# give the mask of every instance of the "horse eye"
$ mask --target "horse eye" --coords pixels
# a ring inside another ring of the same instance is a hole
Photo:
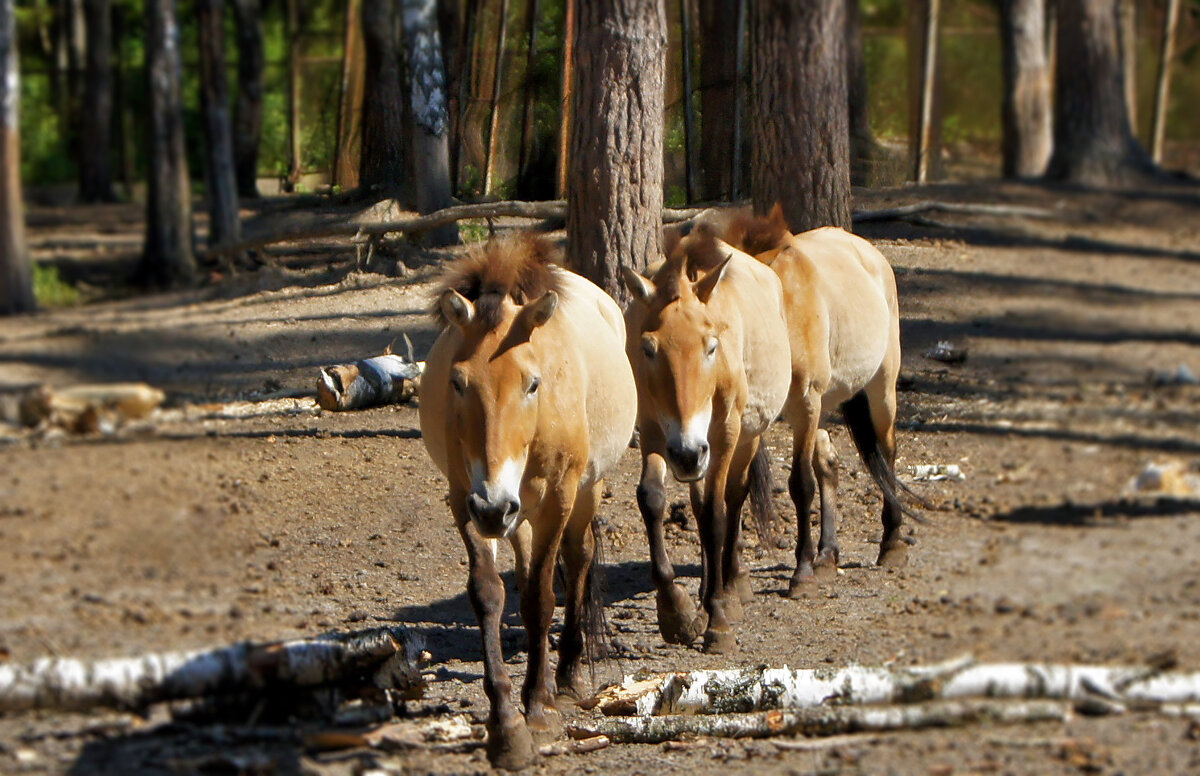
[[[538,390],[540,386],[541,382],[541,378],[535,375],[531,380],[529,385],[527,389],[527,394],[531,395],[535,394]]]
[[[712,357],[715,353],[718,347],[719,342],[716,338],[712,338],[706,345],[706,349],[705,353],[706,357]]]
[[[465,388],[465,384],[463,376],[460,373],[456,372],[451,375],[450,379],[451,385],[456,394],[462,395]]]
[[[647,358],[653,358],[657,352],[657,345],[654,340],[647,338],[642,341],[642,348],[644,353]]]

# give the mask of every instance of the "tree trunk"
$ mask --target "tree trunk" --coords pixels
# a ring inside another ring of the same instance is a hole
[[[415,196],[418,213],[429,213],[451,205],[450,175],[448,147],[448,118],[444,71],[436,13],[436,0],[402,0],[402,20],[407,53],[412,116]],[[458,243],[457,227],[448,225],[431,232],[431,240],[438,245]]]
[[[372,0],[362,4],[362,17],[366,59],[365,93],[372,97],[364,101],[362,150],[360,168],[360,187],[376,197],[401,194],[407,178],[403,116],[402,69],[398,41],[395,0]]]
[[[1045,46],[1045,0],[1003,0],[1001,7],[1001,24],[1004,82],[1003,109],[1003,175],[1009,178],[1035,178],[1043,174],[1051,153],[1052,137],[1050,98],[1050,74]]]
[[[845,4],[843,0],[812,0],[808,2],[764,0],[750,4],[750,39],[755,42],[752,55],[751,116],[752,147],[751,194],[756,210],[765,213],[778,201],[791,230],[798,232],[828,225],[851,227],[847,74],[845,55]]]
[[[503,84],[503,71],[505,44],[507,35],[507,24],[509,12],[509,0],[500,0],[498,26],[493,71],[493,80],[490,98],[488,141],[485,154],[483,192],[485,196],[491,193],[494,181],[494,171],[499,142],[500,116],[500,101]]]
[[[926,176],[936,179],[942,177],[942,158],[943,138],[942,127],[943,105],[943,78],[940,71],[935,68],[932,80],[926,80],[926,43],[929,33],[932,5],[939,0],[907,0],[907,57],[908,63],[907,84],[909,107],[908,125],[909,135],[909,154],[914,180],[918,160],[917,155],[919,141],[924,131],[928,132],[924,157]],[[929,120],[922,126],[923,107],[922,102],[927,96],[927,89],[933,89],[929,101]]]
[[[1120,53],[1118,0],[1058,0],[1055,136],[1053,153],[1046,175],[1051,179],[1092,186],[1126,185],[1157,176],[1159,172],[1133,134],[1126,102],[1124,83],[1125,77]]]
[[[147,32],[146,49],[147,97],[146,103],[148,171],[146,237],[142,263],[142,274],[149,282],[165,284],[189,283],[195,279],[196,269],[193,245],[191,199],[185,150],[181,85],[181,62],[175,0],[146,0]]]
[[[238,53],[238,85],[234,123],[234,160],[238,194],[243,198],[257,198],[259,194],[257,185],[259,148],[262,128],[265,56],[263,35],[260,16],[260,0],[233,0]]]
[[[527,0],[525,17],[527,28],[527,47],[524,77],[521,134],[518,161],[518,196],[531,197],[529,192],[537,187],[532,178],[533,172],[532,168],[535,151],[535,126],[534,117],[536,92],[535,87],[535,71],[538,49],[538,26],[540,19],[540,0]]]
[[[628,299],[619,270],[623,264],[641,272],[662,253],[661,216],[663,205],[663,121],[666,42],[666,16],[663,0],[597,0],[579,3],[574,96],[577,105],[587,108],[572,112],[567,183],[567,264],[620,300]]]
[[[576,47],[578,27],[577,17],[579,0],[564,0],[564,19],[560,115],[559,149],[557,173],[557,192],[559,197],[566,197],[568,188],[568,168],[570,153],[572,124],[575,98],[573,93],[576,68]]]
[[[337,128],[337,146],[333,180],[343,191],[357,188],[359,184],[359,170],[361,162],[362,116],[364,97],[364,85],[365,65],[361,16],[363,0],[348,0],[346,7],[346,18],[342,64],[342,75]]]
[[[886,150],[879,144],[873,132],[870,121],[868,79],[863,53],[861,26],[860,0],[845,0],[846,16],[846,41],[848,116],[850,136],[850,158],[851,182],[855,185],[872,185],[878,180],[877,169],[888,157]]]
[[[693,100],[694,89],[693,76],[693,40],[694,36],[691,5],[694,0],[679,0],[681,39],[680,49],[682,78],[682,92],[681,99],[684,122],[685,197],[688,205],[697,200],[697,190],[695,177],[697,164],[697,142],[695,126],[695,112]]]
[[[736,21],[741,0],[699,0],[700,45],[700,100],[701,116],[700,141],[701,197],[706,200],[728,200],[734,198],[732,176],[735,163],[731,163],[731,157],[736,158],[738,150],[734,142],[734,120],[738,79],[737,44],[738,26]]]
[[[914,179],[918,184],[927,182],[932,152],[933,123],[935,119],[934,102],[937,89],[937,63],[940,22],[940,0],[925,0],[925,25],[921,49],[921,70],[915,151]]]
[[[13,0],[0,0],[0,174],[3,178],[0,182],[0,316],[34,311],[35,307],[30,263],[25,233],[25,220],[20,175],[20,155],[18,107],[20,98],[16,18]]]
[[[132,65],[130,51],[133,45],[129,39],[131,26],[129,22],[130,10],[119,3],[113,7],[113,39],[116,45],[116,57],[114,81],[114,97],[116,116],[116,134],[115,145],[117,150],[120,181],[126,199],[133,199],[133,184],[136,177],[136,146],[139,133],[137,119],[133,114],[128,88],[128,74],[137,69]]]
[[[303,80],[301,34],[302,24],[300,17],[299,0],[286,0],[286,31],[288,42],[288,70],[287,91],[288,103],[289,171],[287,178],[287,190],[294,190],[302,175],[303,160],[301,115]]]
[[[1156,82],[1151,132],[1151,157],[1156,164],[1161,163],[1167,114],[1169,103],[1171,73],[1174,65],[1175,53],[1175,41],[1181,0],[1167,0],[1162,31],[1161,52]]]
[[[83,96],[84,105],[81,114],[81,136],[87,139],[87,152],[80,155],[80,201],[85,202],[115,202],[116,198],[113,188],[111,144],[111,132],[113,117],[112,19],[110,0],[86,0],[86,86]]]
[[[206,195],[209,217],[209,245],[217,245],[238,240],[240,235],[237,190],[225,55],[224,18],[225,0],[194,0],[199,30],[199,44],[201,64],[201,110],[204,128],[206,171]]]

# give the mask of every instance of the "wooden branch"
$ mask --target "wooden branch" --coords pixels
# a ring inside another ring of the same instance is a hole
[[[80,710],[99,706],[136,709],[158,702],[203,697],[282,686],[311,687],[352,683],[395,689],[419,698],[424,685],[418,666],[420,643],[402,628],[395,627],[340,634],[320,638],[262,644],[241,644],[208,650],[144,655],[136,658],[112,659],[92,662],[63,658],[46,658],[24,665],[0,664],[0,712],[40,709]]]
[[[611,739],[603,735],[581,738],[576,740],[556,741],[541,745],[538,750],[542,756],[554,756],[566,754],[578,754],[594,752],[608,747],[611,743]]]
[[[617,743],[659,743],[690,735],[741,738],[758,738],[786,735],[825,736],[851,733],[958,726],[980,723],[1006,723],[1066,720],[1071,712],[1070,704],[1039,700],[1017,702],[977,701],[944,701],[913,705],[881,706],[838,706],[797,710],[699,715],[642,716],[602,718],[568,725],[567,731],[574,739],[603,735]]]
[[[927,212],[942,212],[972,215],[983,215],[1028,218],[1053,218],[1061,215],[1052,210],[1040,208],[1016,206],[928,201],[923,201],[913,204],[876,210],[856,211],[851,215],[854,223],[891,220],[901,220]]]

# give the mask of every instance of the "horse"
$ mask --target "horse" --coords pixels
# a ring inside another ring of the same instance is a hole
[[[839,407],[861,459],[881,492],[883,532],[877,564],[898,567],[907,561],[907,545],[900,532],[904,512],[897,491],[903,488],[895,476],[897,395],[896,387],[901,361],[899,314],[895,276],[885,256],[867,241],[838,227],[824,227],[793,235],[777,203],[767,217],[740,216],[727,223],[723,239],[751,254],[773,270],[782,282],[792,363],[792,381],[783,415],[793,429],[793,453],[789,489],[797,514],[796,568],[789,584],[789,597],[800,597],[817,575],[835,574],[840,555],[836,534],[837,455],[826,433],[820,426],[824,412]],[[820,534],[818,547],[813,546],[808,514],[818,486],[820,491]]]
[[[487,752],[493,766],[518,770],[534,761],[533,737],[556,737],[563,724],[555,701],[586,696],[580,659],[603,618],[594,590],[596,546],[593,519],[603,488],[603,476],[619,459],[633,435],[637,391],[624,349],[625,332],[621,310],[609,295],[585,279],[552,263],[553,248],[543,239],[528,235],[493,240],[459,260],[440,281],[433,312],[442,329],[428,357],[419,392],[420,423],[427,452],[448,480],[448,505],[468,552],[468,594],[482,633],[486,693],[490,701]],[[508,538],[514,550],[522,619],[528,640],[528,668],[522,691],[523,716],[510,697],[512,685],[504,663],[500,633],[506,591],[497,570],[496,542]],[[565,622],[555,677],[549,675],[549,630],[555,606],[554,572],[559,559],[565,575]]]
[[[699,233],[677,243],[650,279],[625,267],[623,279],[634,300],[626,312],[627,352],[633,366],[638,395],[638,425],[642,463],[637,499],[649,542],[660,632],[667,642],[689,644],[703,632],[704,651],[723,654],[737,645],[729,623],[741,618],[741,605],[751,597],[748,573],[741,565],[741,510],[749,492],[760,535],[768,535],[771,521],[768,453],[760,438],[782,409],[790,382],[783,289],[776,274],[752,257]],[[702,545],[701,611],[698,615],[690,598],[678,584],[664,546],[663,527],[667,470],[679,481],[688,483]]]

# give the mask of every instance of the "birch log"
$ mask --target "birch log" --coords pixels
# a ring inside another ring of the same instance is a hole
[[[401,628],[381,628],[320,638],[262,644],[242,644],[207,650],[146,655],[141,657],[103,660],[93,662],[64,658],[45,658],[26,665],[0,664],[0,713],[38,709],[80,710],[95,707],[138,709],[158,702],[211,696],[251,690],[267,691],[274,687],[315,687],[353,683],[397,690],[418,698],[424,687],[418,666],[420,643]]]
[[[759,738],[784,735],[827,736],[847,733],[957,726],[982,723],[1002,724],[1019,722],[1064,721],[1071,712],[1070,704],[1055,701],[1031,700],[1017,703],[990,701],[941,701],[927,704],[882,706],[849,706],[725,714],[607,717],[568,725],[567,732],[574,738],[587,738],[602,735],[617,743],[659,743],[690,735],[739,738]]]
[[[407,358],[391,353],[390,348],[382,355],[350,363],[323,367],[317,382],[317,402],[323,409],[331,411],[345,411],[406,401],[415,395],[419,379],[425,363],[415,361],[411,342],[405,334],[408,353]]]
[[[761,668],[700,671],[627,679],[622,686],[608,691],[596,704],[607,715],[697,715],[814,708],[819,706],[903,703],[971,698],[1038,698],[1074,701],[1102,699],[1132,706],[1150,706],[1168,703],[1194,703],[1200,701],[1200,673],[1170,673],[1147,667],[1120,667],[1014,663],[976,664],[968,658],[936,666],[905,668],[852,666],[839,669],[798,670]]]

